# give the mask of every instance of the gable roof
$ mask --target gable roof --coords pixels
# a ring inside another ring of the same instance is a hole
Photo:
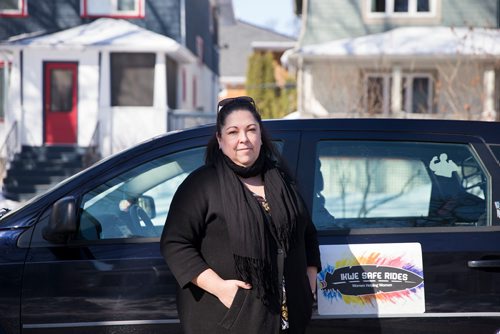
[[[472,28],[456,28],[435,26],[437,27],[401,27],[386,32],[359,37],[336,40],[329,42],[304,46],[298,49],[288,50],[282,58],[282,62],[292,61],[299,56],[306,58],[325,58],[346,59],[355,57],[362,58],[371,58],[381,56],[388,58],[423,58],[427,57],[440,58],[450,58],[461,56],[491,58],[491,57],[500,58],[500,29]]]
[[[72,49],[80,49],[93,48],[111,51],[165,52],[170,54],[179,61],[184,62],[194,62],[196,58],[191,52],[173,39],[140,27],[122,19],[102,18],[89,23],[50,34],[39,36],[15,36],[0,44],[0,49],[27,48]]]

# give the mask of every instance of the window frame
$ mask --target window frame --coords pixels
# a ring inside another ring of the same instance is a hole
[[[407,84],[401,86],[402,89],[401,94],[402,108],[401,112],[408,114],[422,114],[426,115],[435,114],[436,109],[434,104],[435,92],[435,74],[428,71],[421,71],[417,72],[402,72],[401,77],[402,83],[406,80]],[[382,92],[383,108],[381,113],[374,113],[377,115],[391,115],[391,95],[392,73],[387,71],[386,72],[366,71],[363,76],[363,100],[365,112],[370,114],[368,109],[369,93],[369,87],[368,80],[371,78],[383,78],[383,88]],[[427,101],[428,108],[426,113],[414,113],[412,108],[413,102],[413,82],[415,78],[427,78],[429,82]]]
[[[133,19],[141,19],[145,18],[145,0],[135,0],[135,10],[131,11],[119,11],[117,8],[118,3],[116,2],[120,0],[105,0],[114,8],[108,13],[92,13],[92,8],[89,7],[89,2],[95,1],[100,2],[103,0],[80,0],[81,12],[81,18],[95,18],[106,17],[110,18]]]
[[[28,5],[27,0],[17,0],[18,4],[18,9],[16,10],[0,10],[0,17],[19,18],[23,18],[28,16]]]
[[[437,0],[429,0],[429,12],[417,12],[417,4],[418,0],[408,0],[408,12],[394,12],[394,4],[395,0],[385,0],[385,12],[372,12],[371,7],[372,0],[365,0],[365,10],[367,18],[394,18],[398,17],[415,18],[431,18],[436,17],[437,11]]]
[[[499,165],[500,165],[500,144],[489,144],[489,149],[491,150],[492,154]]]

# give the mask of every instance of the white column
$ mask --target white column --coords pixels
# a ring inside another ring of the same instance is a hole
[[[167,93],[166,68],[166,62],[165,64],[166,57],[164,53],[157,52],[156,55],[156,60],[154,74],[154,100],[153,104],[155,108],[162,110],[166,109],[167,103],[167,98],[166,91]]]
[[[481,119],[488,121],[495,121],[496,117],[495,102],[495,73],[494,68],[488,68],[484,71],[483,78],[484,99],[483,104],[483,110]]]
[[[393,114],[401,112],[403,108],[402,103],[402,75],[400,66],[394,66],[392,70],[392,74],[391,97],[391,104],[390,109]]]
[[[21,52],[16,50],[10,56],[6,58],[8,63],[10,60],[10,75],[6,87],[7,88],[5,97],[6,101],[5,118],[5,123],[10,127],[16,120],[18,123],[17,127],[18,135],[17,133],[18,147],[15,149],[20,151],[21,145],[25,143],[25,131],[23,121],[23,114],[21,102],[21,87],[22,83],[21,70]]]
[[[163,121],[164,127],[163,131],[166,132],[167,130],[168,115],[167,114],[167,80],[166,57],[165,53],[160,52],[156,53],[156,58],[154,78],[154,99],[153,103],[154,107],[159,113],[163,114]]]
[[[6,53],[0,52],[0,62],[3,63],[3,76],[2,80],[4,84],[3,89],[0,93],[3,97],[3,105],[1,106],[4,111],[4,118],[6,124],[8,119],[9,118],[7,106],[8,101],[9,83],[9,68],[11,62],[9,58]]]
[[[100,149],[103,157],[113,154],[113,121],[111,103],[110,55],[108,51],[102,51],[100,59],[100,73],[99,102],[98,119],[100,123]]]
[[[299,56],[299,58],[297,62],[298,63],[297,72],[297,103],[297,109],[300,115],[304,115],[304,96],[303,98],[304,90],[304,81],[303,83],[304,77],[303,58]]]
[[[301,113],[302,113],[308,117],[315,116],[316,110],[310,107],[313,105],[313,100],[315,97],[312,91],[312,85],[311,66],[309,65],[303,64],[302,67],[302,107]]]
[[[0,93],[1,96],[3,96],[3,103],[0,107],[4,112],[4,120],[3,124],[0,124],[0,143],[4,143],[9,130],[10,130],[11,124],[9,121],[9,111],[7,106],[8,100],[8,88],[9,86],[8,81],[9,63],[9,59],[6,54],[0,51],[0,63],[3,63],[3,76],[0,80],[2,80],[4,84],[3,89]],[[5,158],[5,156],[1,156],[1,158]],[[0,152],[1,155],[4,152]]]

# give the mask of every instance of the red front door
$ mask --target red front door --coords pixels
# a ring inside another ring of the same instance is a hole
[[[44,67],[44,139],[46,144],[73,144],[77,143],[77,84],[78,63],[67,63],[45,62]]]

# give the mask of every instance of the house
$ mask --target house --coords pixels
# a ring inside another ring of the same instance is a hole
[[[219,86],[218,21],[232,15],[232,0],[19,0],[2,2],[0,10],[0,143],[4,143],[0,153],[5,165],[22,149],[30,152],[34,148],[71,147],[80,152],[94,152],[100,157],[109,155],[166,131],[210,121],[214,118]]]
[[[94,129],[99,121],[119,112],[123,120],[129,124],[136,124],[137,120],[144,121],[138,134],[121,138],[119,134],[111,133],[100,123],[101,136],[109,136],[114,143],[103,147],[103,154],[106,155],[167,130],[167,111],[174,109],[213,111],[218,89],[217,12],[219,6],[230,5],[230,1],[173,0],[169,1],[151,0],[114,1],[110,0],[61,0],[39,1],[22,0],[11,2],[0,10],[0,40],[4,40],[0,48],[3,68],[9,68],[9,78],[2,80],[9,83],[9,90],[1,94],[4,132],[17,120],[21,145],[67,144],[88,145]],[[50,115],[45,99],[56,91],[50,89],[48,74],[54,72],[77,73],[75,84],[75,111],[72,135],[61,139],[51,139],[51,120],[42,115]],[[111,122],[117,130],[126,125]],[[160,75],[162,66],[167,74]],[[165,50],[167,44],[171,44],[170,51]],[[23,122],[22,115],[31,121]]]
[[[221,90],[219,94],[220,99],[242,95],[248,95],[245,85],[249,57],[255,52],[270,52],[276,60],[275,73],[276,85],[283,86],[288,75],[286,71],[281,65],[279,60],[281,56],[286,50],[294,47],[296,42],[295,38],[278,33],[269,29],[257,26],[241,20],[237,20],[234,24],[220,25],[220,78]]]
[[[288,50],[282,58],[287,65],[296,68],[298,76],[298,105],[303,117],[385,117],[408,118],[438,118],[484,120],[499,120],[500,72],[500,37],[499,22],[500,2],[496,0],[473,1],[463,0],[339,0],[334,2],[326,0],[296,0],[297,13],[302,15],[302,29],[298,44],[294,49]]]

